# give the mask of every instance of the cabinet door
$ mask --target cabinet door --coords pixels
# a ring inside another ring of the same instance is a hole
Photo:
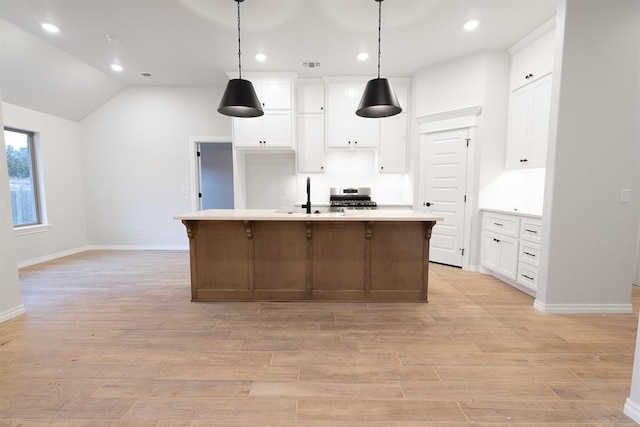
[[[351,118],[353,122],[353,143],[354,148],[378,148],[380,135],[380,119],[364,118],[356,115],[355,112],[359,104],[365,89],[366,83],[353,84],[353,90]]]
[[[258,147],[262,138],[262,125],[263,117],[253,118],[233,118],[233,144],[237,147]]]
[[[381,119],[380,124],[380,132],[381,136],[380,141],[378,169],[380,173],[404,173],[406,169],[407,121],[407,114],[398,114],[398,115]]]
[[[292,108],[291,96],[292,92],[291,87],[291,83],[289,80],[279,79],[264,79],[256,83],[259,99],[264,109],[271,109],[286,110]]]
[[[531,93],[528,87],[524,87],[512,92],[510,97],[509,106],[507,129],[506,164],[506,169],[519,169],[525,167],[528,162],[527,155],[527,142],[529,130],[529,114]]]
[[[515,90],[523,86],[531,81],[531,77],[528,77],[535,72],[536,62],[536,48],[534,45],[530,45],[513,54],[511,58],[510,87],[511,90]]]
[[[324,114],[298,114],[298,137],[297,156],[298,172],[315,173],[324,173]]]
[[[501,274],[511,279],[515,280],[517,276],[518,257],[519,253],[518,244],[518,240],[504,236],[498,238],[500,246],[500,259],[497,271]]]
[[[353,136],[353,148],[378,148],[380,136],[380,119],[370,118],[363,118],[355,115],[355,108],[352,113],[353,127],[354,131]]]
[[[553,71],[555,52],[555,31],[553,30],[538,39],[535,43],[536,66],[534,76],[534,80],[545,76]]]
[[[290,111],[283,110],[281,111],[266,111],[262,119],[262,137],[264,148],[275,147],[291,147],[292,143],[292,136],[291,131],[292,127]]]
[[[530,94],[529,123],[529,127],[527,145],[527,158],[526,167],[532,168],[545,167],[549,132],[551,96],[552,76],[548,75],[532,83],[529,88]]]
[[[320,84],[303,84],[298,87],[297,108],[298,113],[324,113],[324,85]]]
[[[512,55],[511,62],[510,89],[515,90],[521,87],[547,75],[553,71],[553,67],[555,52],[555,31],[551,30],[521,50]]]
[[[497,271],[500,263],[500,245],[497,238],[495,234],[488,232],[483,232],[482,235],[482,253],[481,251],[482,260],[481,262],[483,266],[494,271]]]
[[[327,135],[327,146],[331,148],[347,148],[352,145],[353,121],[352,115],[355,116],[355,109],[353,109],[354,90],[350,83],[330,83],[327,87]]]

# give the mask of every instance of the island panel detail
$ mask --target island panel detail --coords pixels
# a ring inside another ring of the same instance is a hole
[[[387,221],[291,220],[287,221],[183,219],[189,239],[192,301],[285,301],[308,300],[337,301],[427,301],[429,242],[434,221]]]

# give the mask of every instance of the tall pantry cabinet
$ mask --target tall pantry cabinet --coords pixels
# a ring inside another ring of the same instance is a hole
[[[552,78],[555,40],[555,32],[553,28],[543,27],[510,49],[512,55],[510,85],[510,93],[507,132],[506,169],[525,169],[545,167],[548,141]]]

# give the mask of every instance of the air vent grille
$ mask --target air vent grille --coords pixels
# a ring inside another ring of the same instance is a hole
[[[319,68],[320,66],[320,62],[314,62],[310,61],[308,62],[304,62],[302,63],[303,67],[312,68]]]

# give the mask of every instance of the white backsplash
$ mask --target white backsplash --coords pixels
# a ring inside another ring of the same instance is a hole
[[[495,180],[482,191],[480,195],[480,206],[484,208],[490,208],[541,214],[543,206],[545,174],[545,168],[538,169],[505,171]]]
[[[376,174],[376,156],[373,150],[328,151],[325,160],[325,174],[309,174],[305,173],[295,174],[295,154],[246,154],[245,163],[247,208],[261,208],[265,209],[292,208],[295,204],[306,202],[306,178],[311,177],[312,203],[329,204],[330,187],[344,188],[349,187],[371,187],[371,198],[379,204],[413,204],[413,190],[408,174]]]

